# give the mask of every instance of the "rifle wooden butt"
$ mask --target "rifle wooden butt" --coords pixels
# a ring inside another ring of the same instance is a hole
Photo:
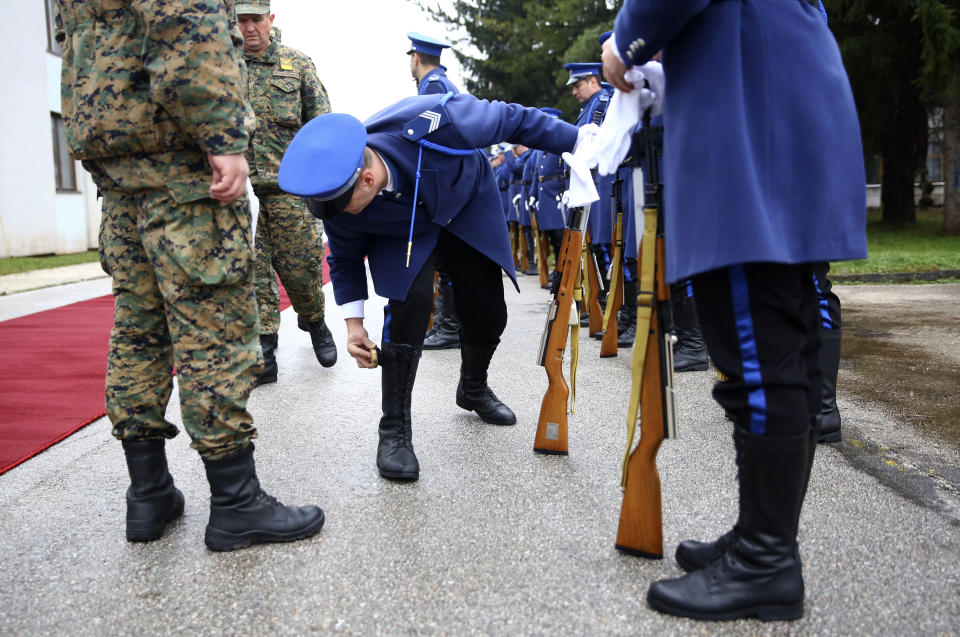
[[[534,451],[538,453],[560,455],[568,455],[568,432],[567,403],[569,396],[569,387],[563,378],[561,372],[557,368],[558,382],[551,381],[542,401],[535,440]],[[548,367],[548,378],[551,373]]]
[[[610,319],[609,324],[605,328],[601,343],[600,354],[600,358],[614,357],[618,356],[618,338],[619,340],[617,317],[618,312],[623,303],[623,287],[621,281],[611,281],[611,286],[614,290],[612,297],[608,293],[607,303],[612,303]]]
[[[639,443],[629,457],[627,471],[627,481],[625,485],[616,545],[617,550],[634,555],[658,560],[663,557],[661,484],[656,464],[656,456],[664,436],[664,418],[663,405],[659,318],[654,308],[649,324],[650,334],[647,344],[640,398],[640,414],[641,434]]]

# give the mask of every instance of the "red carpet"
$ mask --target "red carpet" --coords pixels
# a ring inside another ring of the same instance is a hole
[[[109,336],[112,323],[113,295],[106,295],[92,299],[6,321],[0,322],[0,350],[3,354],[3,364],[0,368],[0,475],[67,437],[105,414],[104,384]],[[290,305],[286,292],[281,285],[281,310]],[[323,282],[329,281],[329,272],[324,258]]]

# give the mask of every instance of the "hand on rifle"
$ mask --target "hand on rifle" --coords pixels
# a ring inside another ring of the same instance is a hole
[[[346,319],[347,329],[347,345],[348,353],[356,360],[358,367],[363,368],[373,369],[377,367],[376,353],[376,344],[369,339],[368,333],[363,324],[363,319],[359,317]]]

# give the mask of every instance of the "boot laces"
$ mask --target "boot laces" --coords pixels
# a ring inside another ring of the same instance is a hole
[[[272,496],[267,493],[261,488],[257,496],[257,499],[266,503],[270,505],[280,507],[285,506],[278,499]]]

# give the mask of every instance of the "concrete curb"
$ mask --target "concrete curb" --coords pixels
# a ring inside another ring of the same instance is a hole
[[[914,281],[935,281],[943,279],[960,277],[960,270],[933,270],[935,271],[916,272],[870,273],[843,275],[828,275],[831,281],[837,283],[900,283]]]

